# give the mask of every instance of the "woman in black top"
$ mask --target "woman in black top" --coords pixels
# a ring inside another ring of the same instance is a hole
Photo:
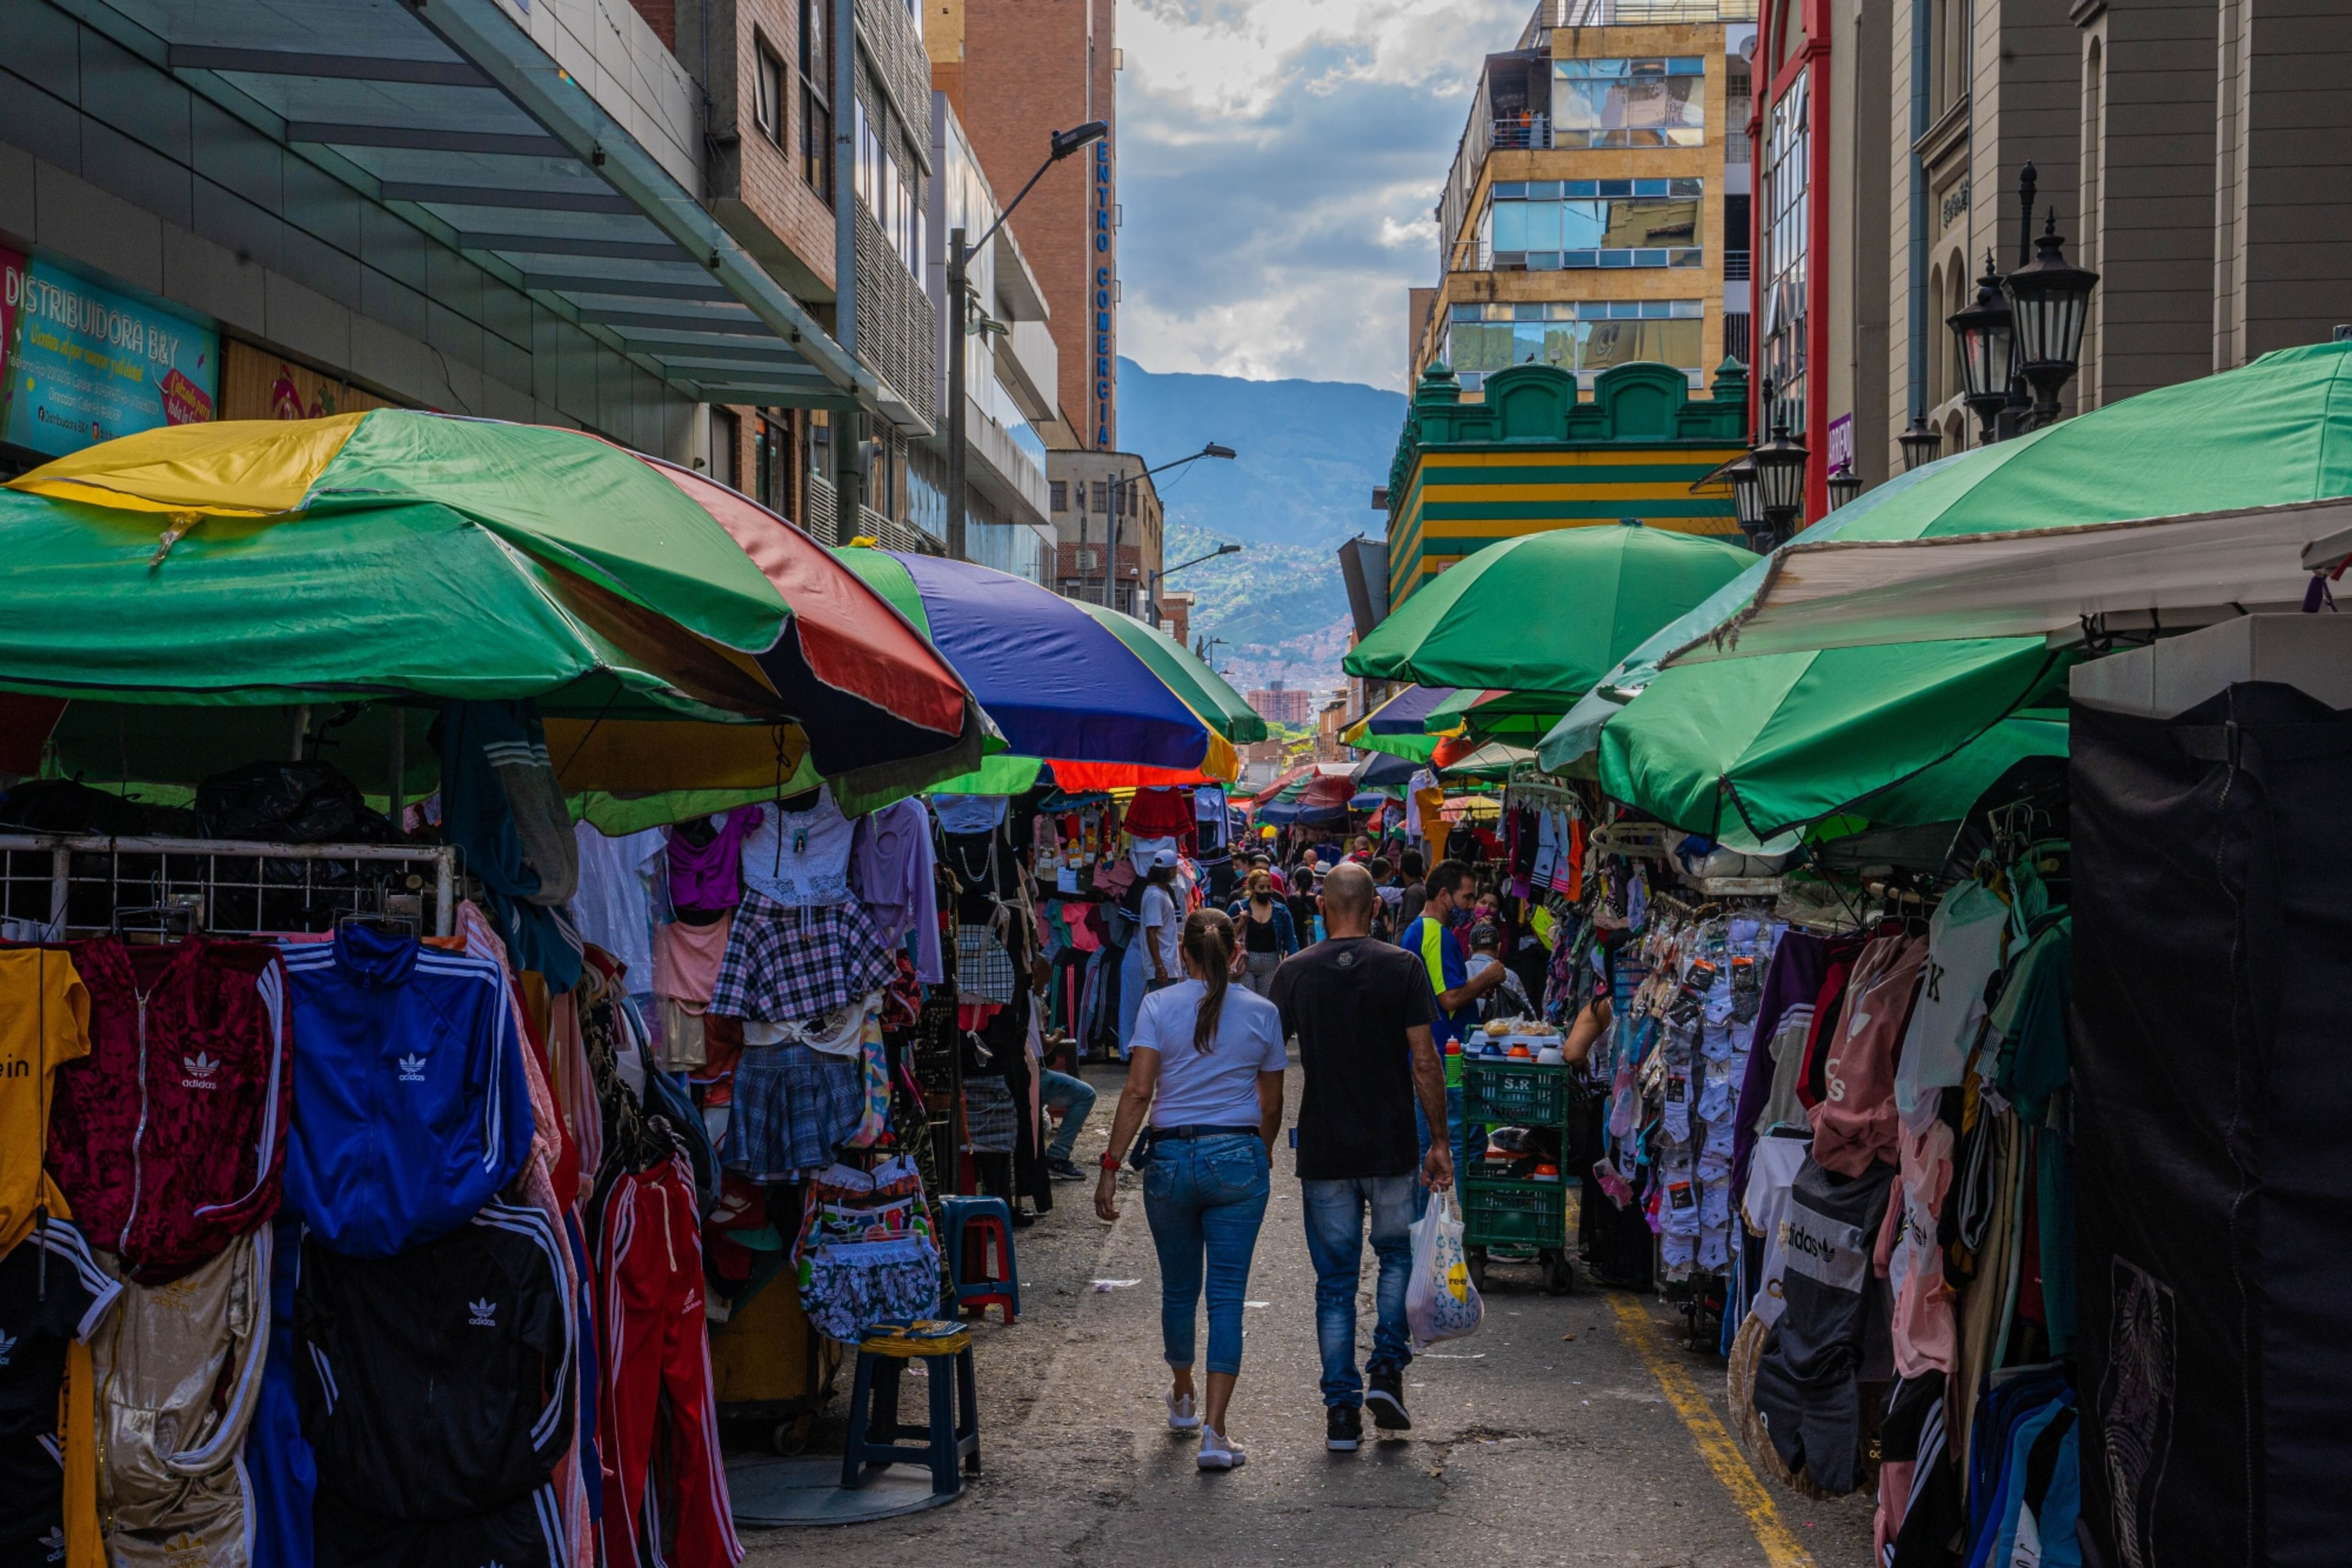
[[[1270,874],[1262,869],[1252,872],[1247,881],[1246,895],[1230,912],[1243,938],[1237,951],[1234,977],[1261,996],[1269,995],[1273,976],[1283,958],[1299,949],[1289,909],[1274,895]]]

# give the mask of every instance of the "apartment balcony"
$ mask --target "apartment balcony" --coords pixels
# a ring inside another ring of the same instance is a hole
[[[1748,281],[1751,275],[1751,253],[1746,249],[1725,251],[1723,275],[1725,281]]]
[[[1515,116],[1496,115],[1492,132],[1492,148],[1500,151],[1549,151],[1552,145],[1550,120],[1547,114],[1522,113]]]

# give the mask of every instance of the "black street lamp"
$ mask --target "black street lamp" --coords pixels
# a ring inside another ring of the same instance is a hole
[[[1915,414],[1908,427],[1897,439],[1902,453],[1906,472],[1910,471],[1936,459],[1939,454],[1942,437],[1940,432],[1929,426],[1922,415]]]
[[[1863,489],[1863,480],[1853,472],[1851,459],[1841,461],[1826,480],[1830,510],[1834,510],[1855,500]]]
[[[949,421],[947,548],[950,559],[967,559],[966,479],[968,444],[965,412],[967,369],[966,337],[971,334],[968,267],[971,256],[985,246],[1050,167],[1108,134],[1108,122],[1098,120],[1051,133],[1048,158],[975,241],[968,242],[961,226],[950,232],[948,260]]]
[[[1727,468],[1725,471],[1731,483],[1737,522],[1741,531],[1756,541],[1765,530],[1766,522],[1756,470],[1751,458],[1743,456]]]
[[[1238,456],[1234,448],[1211,440],[1199,451],[1132,475],[1114,475],[1108,483],[1106,500],[1108,510],[1105,583],[1100,602],[1105,608],[1115,608],[1115,586],[1122,489],[1139,483],[1141,479],[1203,458],[1234,459]],[[1081,527],[1083,531],[1085,516],[1081,512]],[[1082,532],[1081,567],[1084,555]]]
[[[1771,422],[1771,438],[1751,449],[1748,459],[1754,468],[1760,505],[1765,519],[1764,543],[1767,550],[1777,547],[1797,532],[1803,509],[1806,470],[1810,454],[1805,446],[1789,437],[1784,419],[1776,412]],[[1773,389],[1769,380],[1762,390],[1765,407],[1773,407]]]
[[[2010,396],[2012,365],[2012,319],[1992,254],[1989,248],[1975,302],[1946,319],[1957,341],[1965,386],[1964,402],[1980,421],[1984,444],[1996,440],[1996,423]]]
[[[2038,427],[2057,418],[2059,392],[2076,372],[2092,294],[2100,279],[2097,274],[2066,262],[2052,206],[2043,234],[2036,239],[2034,261],[2008,275],[2002,284],[2012,315],[2017,371],[2034,391],[2032,427]]]

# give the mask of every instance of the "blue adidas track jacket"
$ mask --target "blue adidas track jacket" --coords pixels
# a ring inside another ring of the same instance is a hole
[[[413,937],[348,925],[330,942],[285,945],[295,1026],[294,1126],[286,1164],[285,1204],[331,1250],[360,1258],[382,1258],[447,1235],[513,1180],[528,1156],[533,1128],[528,1080],[499,968],[491,961],[425,948]]]

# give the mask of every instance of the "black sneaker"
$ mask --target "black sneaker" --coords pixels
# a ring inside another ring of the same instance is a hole
[[[1353,1452],[1358,1449],[1362,1436],[1361,1413],[1357,1407],[1348,1406],[1327,1407],[1327,1449],[1335,1452]]]
[[[1370,1373],[1365,1402],[1372,1412],[1376,1427],[1383,1432],[1410,1430],[1412,1424],[1403,1403],[1402,1373],[1398,1370],[1377,1370]]]
[[[1049,1174],[1053,1180],[1063,1182],[1079,1182],[1087,1179],[1087,1173],[1068,1159],[1051,1157],[1046,1163]]]

